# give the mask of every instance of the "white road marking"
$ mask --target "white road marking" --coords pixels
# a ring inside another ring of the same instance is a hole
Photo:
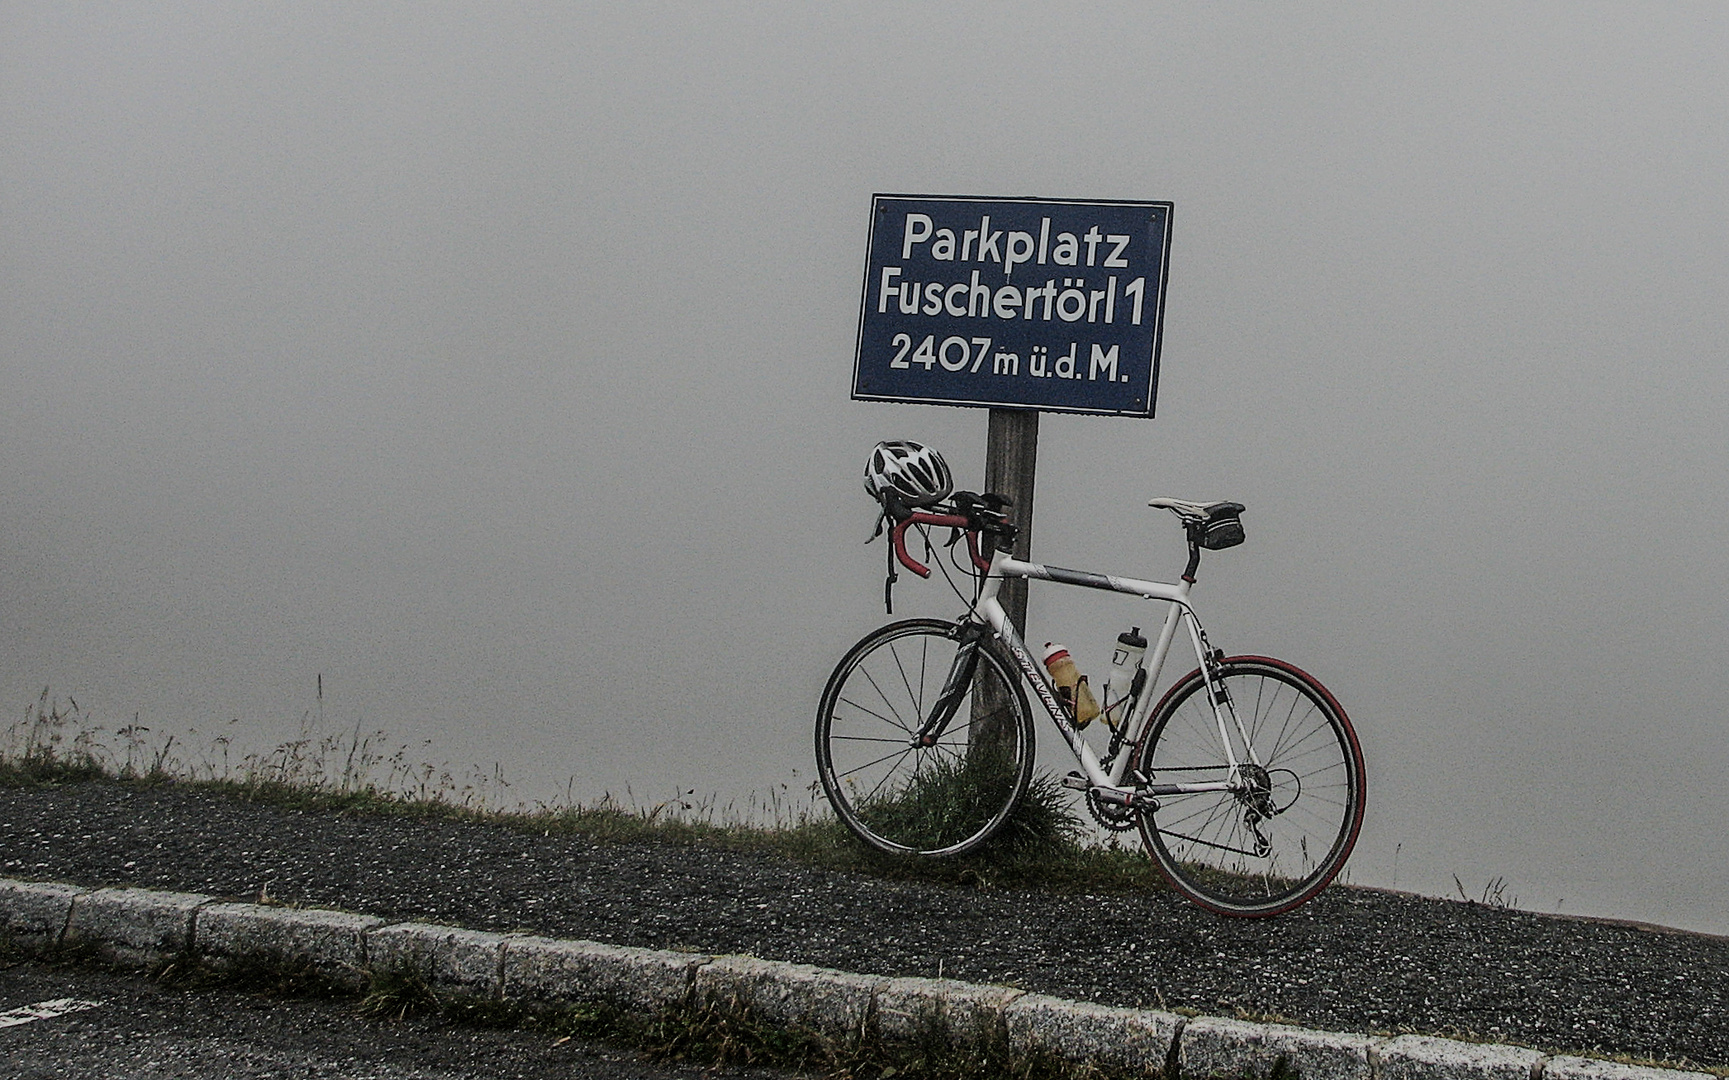
[[[71,998],[61,998],[41,1002],[16,1008],[0,1014],[0,1028],[17,1026],[78,1011],[97,1007],[105,1003]]]

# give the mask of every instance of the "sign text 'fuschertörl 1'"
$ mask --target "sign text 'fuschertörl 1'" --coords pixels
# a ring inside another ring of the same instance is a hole
[[[1170,235],[1171,203],[876,195],[874,201],[852,397],[863,400],[1003,407],[1150,417],[1154,412]]]

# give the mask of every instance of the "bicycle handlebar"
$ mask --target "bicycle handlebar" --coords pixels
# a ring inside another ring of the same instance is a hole
[[[967,516],[954,514],[941,514],[918,511],[897,522],[891,533],[891,539],[896,558],[906,568],[922,578],[928,578],[931,572],[929,568],[912,557],[905,548],[905,532],[909,525],[925,525],[950,528],[965,533],[969,555],[975,567],[982,571],[988,571],[992,561],[982,556],[978,542],[979,525]]]
[[[916,512],[895,524],[891,534],[891,539],[897,560],[906,568],[922,578],[929,578],[931,571],[928,567],[914,559],[906,550],[904,534],[908,526],[916,524],[945,526],[953,528],[965,528],[966,519],[953,515],[941,515],[922,512]]]

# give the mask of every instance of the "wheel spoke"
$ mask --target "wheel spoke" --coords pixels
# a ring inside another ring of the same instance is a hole
[[[912,730],[895,718],[889,717],[876,712],[847,698],[842,698],[840,702],[898,728],[909,735],[913,734]]]
[[[899,711],[895,707],[894,703],[882,689],[869,671],[860,669],[860,673],[882,700],[894,718],[891,722],[895,723],[901,729],[910,733],[914,728],[901,718]]]
[[[867,762],[862,763],[847,770],[836,774],[838,779],[846,779],[858,773],[890,759],[902,759],[908,754],[913,752],[916,748],[909,746],[904,746],[899,750]]]
[[[1161,829],[1161,835],[1174,838],[1190,843],[1210,848],[1239,854],[1250,857],[1257,857],[1253,851],[1213,842],[1199,837],[1180,833],[1169,830]]]
[[[895,665],[903,686],[906,690],[914,710],[920,721],[921,727],[923,718],[922,707],[922,665],[921,670],[920,686],[915,690],[897,647],[891,643],[888,650],[889,654]]]

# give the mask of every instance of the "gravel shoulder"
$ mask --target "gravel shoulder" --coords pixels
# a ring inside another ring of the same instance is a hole
[[[745,954],[874,974],[952,977],[1114,1005],[1186,1008],[1209,1014],[1274,1016],[1321,1029],[1370,1032],[1415,1031],[1471,1036],[1556,1052],[1614,1054],[1719,1069],[1729,1066],[1729,939],[1337,886],[1296,912],[1269,921],[1220,920],[1167,893],[1097,897],[946,887],[804,868],[778,857],[666,842],[602,844],[573,836],[536,836],[496,826],[289,811],[205,793],[94,782],[47,788],[0,788],[0,877],[169,888],[243,900],[260,898],[496,930],[517,930],[626,945]]]

